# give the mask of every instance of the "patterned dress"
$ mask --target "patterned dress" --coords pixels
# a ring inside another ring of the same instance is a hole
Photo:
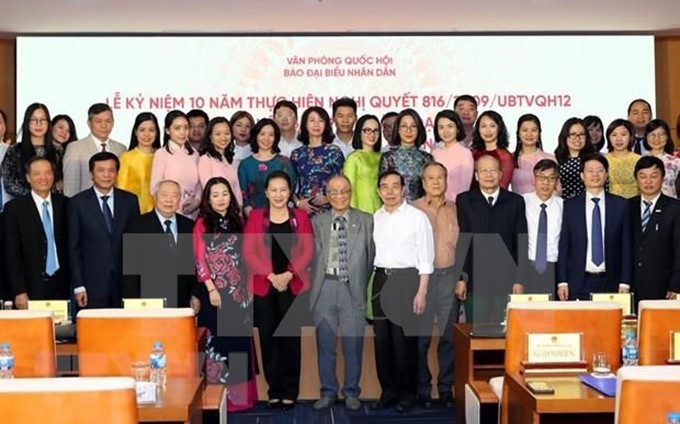
[[[662,187],[662,192],[666,195],[677,199],[677,181],[680,174],[680,160],[673,155],[666,153],[656,156],[663,161],[665,168],[665,175]]]
[[[431,154],[414,147],[408,148],[401,146],[394,151],[385,152],[381,158],[379,168],[379,174],[389,170],[394,170],[401,174],[404,179],[405,185],[405,197],[408,202],[413,201],[421,197],[424,193],[422,186],[421,177],[422,169],[426,163],[433,161],[433,158]]]
[[[378,177],[378,169],[381,156],[380,152],[357,150],[348,155],[343,168],[344,175],[350,180],[352,189],[351,206],[367,213],[372,214],[382,206],[382,202],[376,190]]]
[[[194,249],[198,282],[204,282],[210,278],[221,295],[222,305],[219,315],[219,324],[227,324],[227,328],[218,328],[218,309],[210,304],[208,290],[201,290],[201,309],[199,315],[199,326],[208,327],[208,336],[205,347],[206,361],[205,373],[209,384],[224,384],[229,386],[227,411],[239,411],[251,408],[257,400],[257,390],[255,378],[255,365],[252,332],[252,293],[248,291],[246,275],[244,271],[241,254],[242,233],[230,231],[226,220],[218,215],[209,216],[217,225],[216,231],[211,234],[207,233],[205,218],[199,217],[193,229]],[[247,363],[247,372],[230,370],[230,366],[242,368],[244,355]],[[238,357],[232,364],[228,355]]]
[[[289,159],[282,155],[276,155],[272,159],[265,161],[258,160],[255,156],[250,156],[240,162],[238,169],[238,177],[239,183],[243,197],[243,207],[262,208],[266,206],[265,185],[268,175],[275,171],[281,170],[287,173],[291,179],[292,185],[295,188],[296,180],[296,175]]]
[[[30,193],[30,186],[26,179],[26,175],[23,164],[27,162],[30,158],[23,160],[19,142],[9,147],[2,162],[0,170],[5,191],[13,197],[18,197]],[[57,183],[63,180],[62,168],[63,156],[63,150],[57,150],[55,147],[54,157],[49,159],[53,162],[55,169],[55,173],[54,178],[55,184],[52,191],[55,192]],[[45,146],[34,146],[35,150],[35,157],[43,158],[47,156],[47,150]]]
[[[626,198],[631,198],[639,194],[638,186],[634,174],[635,165],[641,156],[631,152],[622,157],[615,156],[611,153],[606,154],[605,156],[609,164],[608,178],[610,185],[610,193]]]
[[[512,179],[512,191],[519,194],[524,194],[534,192],[534,175],[533,168],[538,162],[544,159],[549,159],[555,161],[555,156],[542,150],[538,150],[530,155],[519,155],[519,166],[514,169]]]
[[[326,196],[326,185],[327,181],[330,177],[341,173],[344,163],[344,156],[341,150],[337,146],[330,144],[323,144],[315,147],[305,146],[295,149],[292,153],[290,159],[297,176],[296,188],[294,192],[300,199],[308,199],[318,196]],[[326,204],[321,207],[319,212],[330,209],[330,205]]]
[[[579,169],[581,160],[580,157],[571,157],[565,162],[559,164],[559,171],[562,190],[562,199],[568,199],[578,195],[584,191],[585,187],[581,178]]]

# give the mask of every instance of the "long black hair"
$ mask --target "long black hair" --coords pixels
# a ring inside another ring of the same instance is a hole
[[[213,177],[207,182],[202,194],[199,216],[203,218],[205,223],[207,233],[220,233],[224,232],[233,233],[240,233],[243,229],[243,222],[241,218],[241,211],[236,197],[228,181],[222,177]],[[215,186],[220,184],[225,185],[229,191],[230,199],[226,214],[224,217],[213,210],[209,202],[211,189]]]
[[[44,111],[46,120],[47,130],[44,136],[44,146],[46,151],[45,158],[56,164],[56,151],[53,144],[52,137],[52,129],[49,111],[46,105],[39,103],[33,103],[27,107],[25,112],[21,130],[21,143],[19,143],[18,148],[20,151],[20,165],[22,170],[24,170],[29,159],[36,156],[36,150],[31,141],[31,137],[29,127],[32,114],[39,109]]]

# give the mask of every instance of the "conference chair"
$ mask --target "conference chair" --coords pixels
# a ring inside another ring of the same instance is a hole
[[[615,424],[665,423],[669,412],[680,412],[680,367],[674,366],[635,366],[633,367],[622,367],[617,373],[617,387],[615,417]]]
[[[0,315],[0,343],[9,343],[14,357],[14,376],[19,378],[42,377],[56,377],[56,355],[54,323],[50,312],[42,311],[16,310],[1,310]]]
[[[666,365],[671,356],[671,332],[680,332],[680,302],[676,300],[646,300],[640,302],[638,308],[638,314],[639,318],[638,327],[639,365]]]
[[[2,423],[43,424],[83,424],[100,423],[137,424],[138,418],[134,381],[131,377],[95,378],[77,378],[25,378],[2,381],[0,385],[0,415]]]
[[[103,309],[83,310],[78,313],[77,320],[79,371],[81,376],[127,376],[132,374],[131,365],[136,362],[147,362],[155,341],[161,341],[167,357],[167,377],[195,377],[199,375],[195,317],[192,308],[173,308],[168,309]]]

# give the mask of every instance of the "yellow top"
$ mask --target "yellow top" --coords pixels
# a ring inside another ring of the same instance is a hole
[[[127,151],[120,155],[120,169],[117,179],[117,187],[137,195],[140,207],[140,212],[143,214],[151,211],[154,207],[154,200],[150,191],[152,162],[154,157],[153,153],[145,153],[137,148]]]
[[[631,198],[639,194],[638,187],[634,174],[634,169],[640,155],[630,152],[626,155],[619,158],[608,152],[605,156],[609,164],[609,173],[610,193],[626,198]]]

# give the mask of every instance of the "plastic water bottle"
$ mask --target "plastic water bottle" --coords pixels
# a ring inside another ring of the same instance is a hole
[[[13,308],[13,302],[10,300],[8,300],[3,302],[3,310],[12,310]]]
[[[628,331],[625,336],[625,340],[624,344],[622,348],[622,352],[623,366],[637,366],[639,357],[636,336],[634,331]]]
[[[9,343],[3,343],[0,347],[0,379],[10,379],[14,378],[13,372],[14,366],[14,356],[11,350]]]
[[[666,423],[669,424],[680,424],[680,413],[676,413],[678,412],[674,413],[670,413],[667,415],[667,419]]]
[[[150,372],[150,381],[156,383],[159,388],[165,387],[166,381],[166,373],[167,359],[166,354],[164,351],[162,342],[156,341],[150,354],[149,360]]]

